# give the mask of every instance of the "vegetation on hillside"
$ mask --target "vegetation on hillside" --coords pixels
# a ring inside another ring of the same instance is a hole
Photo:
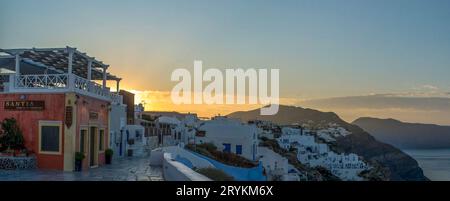
[[[233,166],[248,168],[256,167],[257,165],[256,163],[238,155],[237,154],[218,151],[216,146],[214,144],[210,143],[202,143],[204,144],[193,145],[195,144],[190,144],[186,145],[186,149],[190,150],[208,157],[228,165]]]
[[[234,181],[234,178],[223,171],[219,169],[213,168],[200,168],[195,171],[215,181]]]

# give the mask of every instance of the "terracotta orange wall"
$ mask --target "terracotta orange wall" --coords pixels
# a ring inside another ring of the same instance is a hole
[[[65,106],[65,94],[25,94],[25,100],[36,100],[45,101],[45,110],[39,111],[14,111],[4,110],[4,101],[20,100],[21,94],[0,94],[0,121],[4,119],[13,117],[18,120],[19,124],[24,136],[26,149],[33,151],[37,158],[38,168],[45,169],[55,169],[64,170],[64,128]],[[79,144],[80,130],[81,126],[94,125],[105,129],[105,149],[109,148],[108,139],[109,138],[108,117],[109,112],[108,107],[108,102],[80,95],[78,95],[76,117],[76,124],[71,126],[76,126],[76,150],[79,151]],[[38,154],[38,146],[39,120],[57,121],[61,121],[63,125],[62,132],[62,139],[61,155],[56,155]],[[93,111],[98,113],[98,120],[89,120],[89,111]],[[100,165],[104,164],[104,153],[99,153],[98,161]],[[86,158],[83,163],[83,169],[88,170],[88,158]]]
[[[4,102],[7,101],[21,100],[20,98],[21,94],[0,94],[0,120],[13,117],[17,120],[23,133],[26,148],[33,151],[36,155],[37,159],[37,164],[39,168],[48,169],[63,169],[64,162],[63,159],[64,143],[61,148],[62,150],[62,155],[54,155],[38,154],[38,146],[39,120],[60,121],[64,124],[65,94],[25,94],[25,100],[45,101],[45,110],[39,111],[14,111],[4,110]],[[64,142],[64,130],[63,131],[61,140]]]
[[[108,139],[109,135],[108,122],[109,121],[108,116],[109,112],[108,107],[108,102],[99,100],[97,99],[79,95],[77,102],[77,123],[76,150],[79,151],[80,134],[80,130],[82,126],[86,126],[93,125],[97,126],[99,128],[105,128],[104,141],[105,149],[109,148]],[[89,112],[94,112],[98,113],[98,120],[93,120],[89,119]],[[104,165],[104,153],[99,153],[98,159],[99,165]],[[89,168],[89,160],[87,155],[83,163],[83,169],[86,170]]]

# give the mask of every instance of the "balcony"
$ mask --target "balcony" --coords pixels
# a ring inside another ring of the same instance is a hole
[[[107,101],[114,103],[122,103],[122,96],[114,92],[111,92],[108,87],[103,88],[103,86],[84,78],[78,76],[74,74],[43,74],[21,75],[9,74],[9,78],[4,79],[2,83],[0,83],[0,93],[62,93],[73,92]]]

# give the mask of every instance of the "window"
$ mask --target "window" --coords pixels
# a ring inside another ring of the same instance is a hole
[[[256,158],[256,153],[257,155],[256,150],[256,144],[253,144],[252,150],[253,154],[253,160],[257,159]]]
[[[196,137],[205,137],[206,133],[206,131],[196,131]]]
[[[104,143],[105,145],[104,140],[105,142],[104,133],[104,129],[100,129],[99,132],[99,151],[104,151]]]
[[[241,155],[242,153],[242,145],[236,145],[236,153],[237,155]]]
[[[46,154],[61,154],[62,149],[61,151],[62,138],[61,133],[62,123],[58,121],[40,121],[39,124],[39,153]]]
[[[232,152],[231,151],[231,144],[227,143],[223,143],[224,148],[223,151],[223,152],[228,153]]]
[[[86,143],[87,131],[86,129],[82,129],[80,132],[80,149],[79,149],[81,153],[86,153]]]

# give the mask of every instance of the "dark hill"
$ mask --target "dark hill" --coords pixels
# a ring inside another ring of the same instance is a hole
[[[392,119],[382,119],[363,117],[354,121],[353,124],[357,125],[373,135],[378,140],[395,146],[402,149],[429,149],[446,148],[450,147],[450,126],[442,126],[431,124],[407,123]]]

